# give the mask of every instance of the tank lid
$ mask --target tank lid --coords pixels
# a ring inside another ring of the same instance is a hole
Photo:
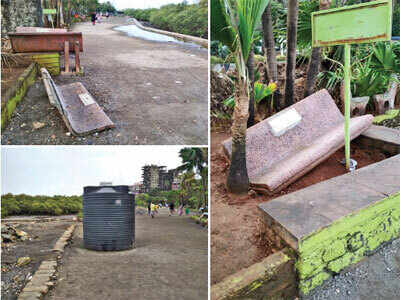
[[[129,186],[125,185],[119,185],[115,186],[85,186],[84,189],[84,194],[93,193],[129,193]]]

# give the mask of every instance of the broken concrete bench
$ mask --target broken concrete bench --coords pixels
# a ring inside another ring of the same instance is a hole
[[[326,90],[321,90],[257,124],[246,131],[246,157],[247,169],[251,188],[260,192],[270,194],[278,192],[302,176],[328,158],[335,152],[344,146],[344,118],[332,98]],[[356,138],[372,124],[372,114],[359,117],[352,118],[350,122],[350,133],[351,139]],[[225,152],[230,158],[232,146],[232,138],[223,142]]]
[[[58,109],[66,125],[72,134],[76,136],[86,135],[95,132],[97,132],[114,127],[113,123],[94,99],[92,95],[87,90],[82,83],[78,82],[61,86],[57,86],[45,68],[41,68],[42,77],[50,103]]]
[[[400,155],[398,155],[355,171],[320,183],[259,205],[267,224],[292,248],[296,251],[298,256],[296,265],[299,281],[299,288],[302,294],[307,294],[313,289],[346,267],[359,261],[366,256],[372,254],[379,247],[385,243],[400,237],[400,182],[399,178],[400,162]]]

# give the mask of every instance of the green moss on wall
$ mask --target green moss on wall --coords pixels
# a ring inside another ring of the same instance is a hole
[[[32,63],[21,75],[16,82],[14,86],[9,89],[6,93],[5,101],[2,105],[1,124],[1,128],[4,129],[12,115],[18,103],[22,100],[26,93],[29,87],[35,82],[38,72],[37,63]]]
[[[301,240],[299,244],[299,257],[296,263],[296,267],[300,281],[300,289],[303,294],[307,294],[314,288],[320,285],[331,276],[330,274],[339,272],[349,265],[357,262],[374,251],[381,245],[400,236],[400,192],[376,203],[358,212],[345,217],[335,222],[331,226],[322,229]]]

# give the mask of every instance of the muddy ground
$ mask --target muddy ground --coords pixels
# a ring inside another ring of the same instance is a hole
[[[56,110],[50,105],[42,83],[39,79],[30,89],[26,97],[18,106],[8,126],[2,133],[2,144],[178,144],[193,144],[200,145],[207,144],[208,138],[208,54],[206,49],[191,44],[156,42],[130,37],[112,29],[118,25],[126,25],[126,18],[114,17],[93,27],[90,23],[77,24],[73,29],[83,33],[84,51],[81,55],[81,64],[84,68],[85,75],[81,77],[67,76],[56,76],[55,81],[59,85],[81,81],[115,124],[116,128],[96,134],[77,138],[67,134],[67,129]],[[39,129],[34,129],[33,122],[39,122],[45,125]]]
[[[211,200],[212,205],[211,216],[211,284],[217,283],[226,277],[261,260],[285,246],[261,221],[260,213],[257,207],[260,203],[268,201],[281,195],[289,193],[345,173],[345,168],[339,163],[344,156],[344,150],[340,150],[305,176],[292,184],[276,196],[259,195],[255,193],[242,196],[234,195],[227,192],[225,184],[229,166],[223,154],[221,142],[230,137],[226,131],[217,132],[213,131],[211,135]],[[356,159],[360,168],[386,158],[382,153],[375,151],[365,151],[352,144],[352,158]]]
[[[71,221],[40,222],[36,221],[20,223],[8,223],[2,220],[2,224],[9,224],[20,230],[25,231],[28,235],[29,239],[25,241],[18,241],[11,244],[7,243],[8,246],[2,247],[6,244],[2,243],[1,260],[1,267],[2,271],[1,280],[1,299],[6,300],[13,300],[17,299],[17,295],[22,289],[33,274],[38,268],[41,262],[45,260],[51,259],[56,257],[52,249],[58,239],[71,224],[72,218]],[[16,262],[19,257],[30,257],[31,261],[29,264],[19,267]]]
[[[207,230],[193,221],[188,217],[168,216],[167,208],[161,208],[159,214],[153,219],[146,215],[136,215],[136,249],[126,251],[106,252],[99,252],[83,249],[82,230],[82,223],[77,227],[70,246],[66,248],[60,270],[58,282],[55,288],[45,299],[59,300],[74,299],[86,300],[133,299],[144,299],[148,300],[157,299],[197,299],[206,300],[208,293],[207,287],[208,277],[208,237]]]

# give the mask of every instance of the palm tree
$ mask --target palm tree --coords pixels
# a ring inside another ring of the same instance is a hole
[[[297,32],[298,10],[298,0],[288,0],[287,28],[287,45],[286,68],[285,93],[285,106],[288,107],[294,103],[294,91],[295,73],[296,61],[297,39]]]
[[[262,23],[264,46],[265,50],[265,55],[267,64],[266,71],[269,82],[273,82],[278,83],[278,76],[277,61],[276,56],[277,56],[275,48],[275,42],[273,34],[273,22],[271,12],[271,3],[270,1],[264,12],[262,16]],[[281,94],[279,88],[274,92],[274,109],[278,111],[280,106],[281,98]]]
[[[188,171],[180,175],[181,183],[180,195],[181,199],[180,204],[183,204],[192,193],[193,186],[196,180],[195,179],[195,175],[193,171]],[[199,208],[201,205],[201,201],[199,201],[198,206]]]
[[[207,148],[189,148],[187,147],[180,150],[179,155],[181,157],[183,164],[176,169],[188,173],[195,171],[201,177],[202,193],[202,203],[206,203],[206,193],[208,177],[208,152]]]
[[[234,2],[234,8],[230,0],[211,0],[211,31],[212,39],[220,41],[230,48],[236,67],[237,73],[235,93],[235,104],[233,116],[233,121],[231,130],[232,134],[232,147],[231,162],[227,182],[227,186],[230,191],[236,193],[240,193],[247,192],[249,184],[246,163],[246,132],[249,113],[250,80],[246,64],[248,60],[253,44],[254,33],[261,16],[270,0],[238,0]]]

